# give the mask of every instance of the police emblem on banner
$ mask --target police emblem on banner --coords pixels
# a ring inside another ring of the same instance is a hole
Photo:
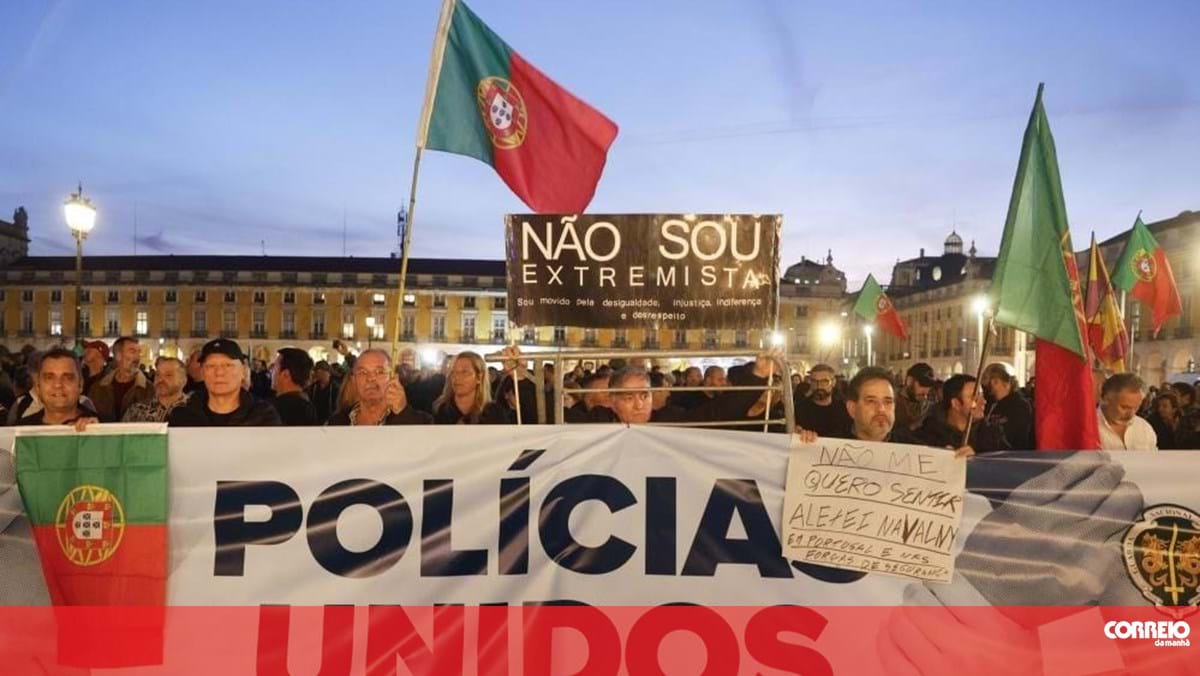
[[[514,149],[522,144],[526,134],[528,121],[525,103],[520,93],[508,80],[497,77],[486,77],[478,83],[476,92],[478,105],[484,125],[494,145],[501,149]]]
[[[1157,264],[1153,255],[1144,249],[1139,249],[1132,258],[1131,263],[1133,270],[1139,279],[1146,282],[1152,281],[1156,275],[1157,269]]]
[[[120,545],[125,529],[125,516],[120,502],[112,492],[100,486],[80,485],[69,491],[60,504],[56,518],[56,535],[61,548],[68,561],[80,566],[92,566],[109,559]]]
[[[1162,504],[1149,507],[1143,511],[1141,520],[1131,525],[1122,541],[1123,556],[1130,579],[1148,601],[1177,618],[1195,611],[1200,602],[1200,515],[1189,509],[1173,504]]]

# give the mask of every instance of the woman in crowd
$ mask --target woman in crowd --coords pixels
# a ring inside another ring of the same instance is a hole
[[[442,395],[433,403],[434,424],[507,424],[508,417],[504,409],[491,400],[486,364],[479,354],[467,351],[459,354],[453,359]]]
[[[1182,435],[1180,430],[1179,399],[1175,392],[1170,389],[1166,389],[1154,397],[1151,410],[1147,418],[1155,432],[1157,436],[1158,449],[1163,450],[1181,448],[1178,444]]]

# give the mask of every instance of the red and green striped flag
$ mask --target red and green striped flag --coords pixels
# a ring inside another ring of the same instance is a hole
[[[434,48],[417,146],[475,157],[493,167],[505,182],[533,211],[543,213],[581,213],[591,201],[605,164],[608,150],[617,135],[617,126],[605,116],[557,84],[514,51],[460,0],[444,0]]]
[[[102,426],[81,434],[65,427],[19,428],[14,438],[18,484],[34,536],[50,598],[55,606],[84,606],[91,607],[60,615],[60,649],[67,663],[92,666],[120,666],[157,663],[161,658],[161,619],[166,600],[168,483],[167,474],[167,438],[165,425]],[[137,613],[113,607],[142,607]]]
[[[1037,338],[1035,371],[1037,385],[1035,401],[1035,430],[1038,450],[1065,450],[1098,449],[1100,444],[1078,268],[1071,242],[1054,141],[1042,100],[1043,86],[1039,85],[1034,106],[1026,129],[991,291],[996,301],[995,322],[1033,334]]]
[[[868,321],[873,321],[883,331],[901,340],[907,340],[907,331],[906,327],[894,306],[874,277],[869,273],[854,307],[854,312]]]
[[[1116,265],[1113,276],[1113,284],[1152,310],[1153,331],[1156,335],[1169,318],[1182,313],[1181,302],[1177,287],[1167,255],[1138,215],[1124,249]]]

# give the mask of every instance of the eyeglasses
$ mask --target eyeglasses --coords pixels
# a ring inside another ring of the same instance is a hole
[[[384,368],[378,368],[373,370],[359,369],[355,369],[354,372],[355,377],[364,378],[386,378],[390,376],[390,372]]]

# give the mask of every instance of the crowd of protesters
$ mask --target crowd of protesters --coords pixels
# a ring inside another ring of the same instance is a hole
[[[524,364],[538,358],[506,347],[504,368],[488,367],[482,356],[470,351],[447,357],[439,368],[418,368],[415,350],[403,350],[396,365],[387,351],[372,348],[355,355],[341,340],[332,345],[341,363],[315,362],[304,349],[280,348],[270,363],[249,359],[235,340],[214,338],[183,360],[161,355],[151,366],[141,362],[138,339],[124,336],[109,346],[100,340],[83,343],[81,356],[65,348],[0,354],[0,424],[74,424],[79,430],[94,422],[166,422],[175,426],[271,426],[535,423],[538,419],[537,386]],[[918,362],[901,376],[877,367],[865,367],[849,380],[824,363],[791,377],[796,428],[809,437],[853,438],[953,448],[964,454],[1035,448],[1033,386],[1022,388],[1003,364],[992,364],[983,371],[982,383],[963,373],[939,381],[930,365]],[[613,359],[607,363],[581,362],[562,377],[564,407],[556,409],[554,364],[541,364],[548,422],[684,423],[738,429],[784,431],[779,353],[763,353],[756,360],[728,368],[689,366],[667,371],[644,360]],[[1097,416],[1103,450],[1146,450],[1200,448],[1200,410],[1193,385],[1177,383],[1147,388],[1135,374],[1121,373],[1105,378],[1099,386]]]

